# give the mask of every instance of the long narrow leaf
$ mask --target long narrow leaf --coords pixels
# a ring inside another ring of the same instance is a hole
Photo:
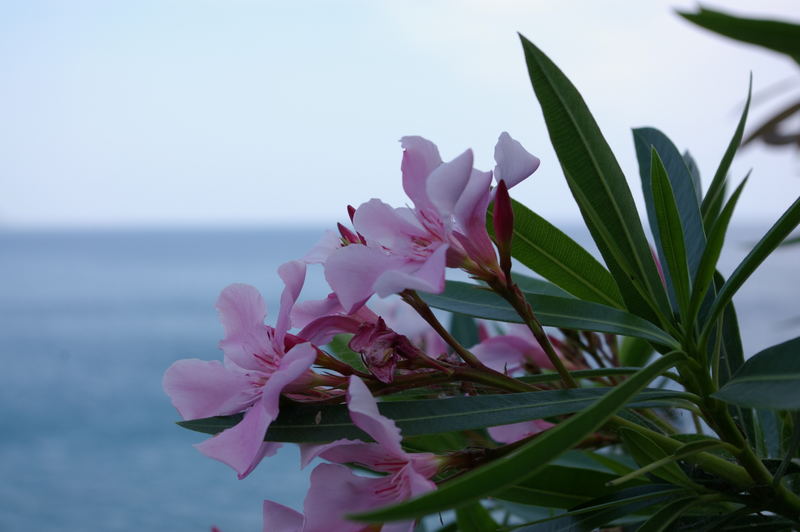
[[[583,99],[575,87],[550,59],[528,40],[521,36],[530,78],[541,107],[551,140],[570,188],[586,223],[618,286],[628,309],[637,315],[656,321],[658,314],[668,312],[669,305],[654,262],[628,185],[618,163]]]
[[[726,402],[740,406],[781,410],[800,410],[800,337],[789,341],[773,346],[758,353],[746,361],[736,374],[713,396]]]
[[[623,301],[613,276],[593,256],[568,236],[546,220],[517,201],[511,200],[514,214],[514,230],[511,246],[512,256],[524,265],[568,292],[580,298],[623,309]],[[487,226],[493,235],[492,218],[487,216]]]
[[[736,292],[755,270],[800,223],[800,199],[798,197],[776,223],[770,229],[747,255],[731,275],[719,291],[716,299],[709,313],[709,317],[704,328],[702,337],[706,337],[714,322]]]
[[[760,19],[737,17],[719,11],[703,8],[696,13],[678,12],[682,17],[698,25],[721,35],[740,41],[752,44],[785,54],[800,64],[800,25],[778,20]]]
[[[405,436],[440,433],[481,428],[573,413],[589,407],[608,392],[609,388],[585,388],[583,389],[456,397],[445,399],[383,402],[379,404],[379,410],[385,416],[394,420]],[[345,405],[316,405],[287,404],[282,407],[279,417],[272,423],[265,437],[266,441],[300,442],[331,441],[342,438],[370,439],[367,435],[353,424]],[[636,395],[629,407],[638,408],[672,405],[683,396],[682,392],[665,390],[649,389]],[[178,422],[185,428],[204,433],[215,434],[235,425],[242,419],[241,414]]]
[[[704,225],[707,231],[710,231],[722,204],[723,204],[725,192],[725,184],[730,166],[736,152],[741,144],[750,104],[752,91],[752,77],[751,75],[748,91],[747,99],[741,116],[733,136],[723,156],[718,168],[704,197],[701,209]]]
[[[666,269],[666,275],[675,292],[677,306],[683,316],[687,315],[689,309],[690,293],[690,277],[684,233],[681,217],[667,172],[655,148],[653,148],[651,154],[651,167],[650,172],[653,204],[661,247]],[[698,244],[705,244],[704,240]]]
[[[637,529],[637,532],[663,532],[670,529],[671,524],[694,505],[698,504],[697,495],[689,495],[691,496],[681,497],[666,504],[656,512],[644,523]]]
[[[678,345],[676,340],[650,322],[621,310],[595,303],[569,298],[563,298],[534,294],[525,294],[542,325],[581,330],[585,330],[639,337],[663,346],[674,348]],[[419,293],[421,297],[432,307],[491,320],[520,323],[521,319],[511,306],[499,296],[474,284],[448,281],[444,292],[440,294]]]
[[[675,487],[671,485],[652,484],[625,489],[608,496],[599,497],[577,508],[563,514],[543,519],[519,528],[514,529],[514,532],[588,532],[604,525],[614,520],[675,497],[687,494],[687,490]]]
[[[633,130],[634,139],[642,184],[650,225],[653,230],[656,247],[660,250],[661,241],[656,218],[655,207],[652,202],[651,173],[652,162],[651,149],[656,151],[666,171],[674,196],[677,209],[679,213],[681,225],[685,232],[686,253],[690,272],[693,276],[699,265],[706,241],[700,209],[699,190],[699,174],[695,178],[687,164],[686,156],[682,156],[676,147],[665,134],[655,128],[641,128]]]
[[[435,491],[396,505],[352,516],[356,520],[372,522],[393,521],[416,517],[464,505],[523,481],[604,424],[636,394],[662,372],[678,363],[684,355],[676,352],[667,354],[614,388],[593,405],[567,420],[560,423],[514,451],[483,466],[468,472],[442,485]]]
[[[749,173],[733,193],[710,230],[706,247],[704,251],[698,268],[695,274],[692,290],[690,309],[687,319],[687,323],[693,323],[697,316],[704,298],[712,284],[714,275],[724,242],[730,220],[742,191],[749,177]]]

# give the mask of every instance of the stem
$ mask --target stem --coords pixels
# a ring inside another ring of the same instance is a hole
[[[459,343],[441,323],[436,317],[430,308],[419,296],[414,290],[405,290],[400,294],[402,299],[412,307],[445,341],[466,363],[475,368],[488,370],[475,355],[470,352]]]
[[[545,352],[551,362],[561,378],[565,388],[575,388],[579,387],[577,383],[572,376],[566,369],[544,330],[541,324],[536,317],[530,305],[519,290],[516,284],[507,285],[502,283],[497,279],[489,280],[489,286],[496,292],[509,302],[521,317]],[[514,283],[509,278],[508,283]]]
[[[541,391],[541,389],[532,385],[487,368],[480,370],[473,368],[460,367],[454,369],[454,377],[464,381],[468,381],[487,385],[511,392],[528,392]]]
[[[740,466],[706,452],[702,452],[691,456],[687,456],[684,460],[698,465],[708,472],[716,474],[740,488],[748,488],[753,485],[753,481],[747,471]],[[684,443],[646,428],[615,415],[609,422],[612,427],[624,427],[636,431],[645,436],[667,451],[672,453],[681,447]]]

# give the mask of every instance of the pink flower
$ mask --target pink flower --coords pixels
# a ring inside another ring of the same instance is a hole
[[[509,444],[542,432],[556,425],[543,420],[532,420],[522,422],[492,427],[487,428],[489,435],[497,442]]]
[[[290,325],[289,314],[303,285],[306,265],[296,261],[281,265],[279,273],[285,284],[275,328],[264,325],[266,310],[262,297],[254,287],[236,283],[223,290],[216,304],[225,332],[225,338],[219,343],[224,355],[224,362],[187,359],[176,361],[164,374],[163,387],[184,420],[243,413],[244,417],[238,424],[197,445],[201,452],[232,467],[241,479],[250,473],[263,457],[273,454],[281,444],[262,441],[270,423],[277,417],[279,398],[283,392],[301,392],[308,388],[314,375],[309,369],[316,356],[315,348],[309,343],[299,343],[286,352],[284,340]]]
[[[321,247],[328,255],[325,265],[325,277],[348,313],[365,303],[373,293],[382,297],[408,289],[439,293],[444,289],[444,267],[463,267],[471,271],[485,270],[499,273],[495,251],[485,227],[486,211],[492,197],[491,187],[492,172],[483,172],[473,169],[473,154],[469,149],[448,163],[443,162],[435,145],[420,137],[404,137],[401,141],[404,152],[401,166],[404,190],[414,203],[414,208],[394,208],[376,199],[363,204],[354,212],[353,223],[360,243],[348,237],[346,246],[331,250],[329,242]],[[503,132],[495,149],[495,175],[510,187],[526,178],[538,167],[539,161],[507,134]]]
[[[304,503],[304,515],[270,501],[264,502],[264,532],[322,532],[334,530],[338,532],[357,532],[370,528],[366,525],[345,520],[345,515],[396,503],[433,490],[436,486],[430,479],[439,469],[439,459],[431,453],[407,453],[402,449],[400,432],[395,423],[380,414],[374,399],[364,383],[357,377],[351,375],[348,393],[348,406],[353,423],[372,437],[376,442],[370,443],[353,440],[340,440],[327,444],[302,446],[303,466],[318,456],[334,463],[318,465],[311,474],[311,486]],[[357,476],[343,464],[355,463],[386,475],[378,478]],[[413,521],[383,525],[383,532],[413,531]]]
[[[527,326],[520,324],[506,324],[507,333],[485,338],[478,344],[469,349],[483,364],[496,371],[513,374],[523,370],[526,365],[530,364],[543,369],[555,369],[543,349],[530,331]]]

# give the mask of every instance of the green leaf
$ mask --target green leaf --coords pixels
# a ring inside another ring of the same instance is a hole
[[[554,284],[545,280],[527,276],[517,273],[512,273],[512,279],[523,292],[542,295],[547,295],[570,298],[575,298],[571,294],[560,288]]]
[[[610,481],[610,485],[619,485],[639,477],[647,473],[656,472],[653,474],[659,475],[658,470],[665,466],[673,467],[675,464],[671,463],[697,453],[724,446],[722,441],[705,438],[704,439],[690,442],[683,445],[677,449],[671,454],[664,454],[664,456],[644,464],[640,469],[626,473],[620,477]],[[655,454],[641,454],[645,451],[639,451],[642,461],[652,460],[655,455],[660,455],[662,450],[651,441],[648,445],[652,444]],[[680,482],[673,482],[680,484],[686,484],[684,480],[685,476],[680,469],[672,469],[664,472],[669,475],[675,475],[679,473]],[[631,439],[633,437],[629,435],[629,441],[625,442],[630,445],[634,445]],[[663,479],[668,480],[664,475],[660,475]]]
[[[656,512],[644,523],[637,529],[637,532],[662,532],[670,529],[670,525],[694,505],[698,504],[697,495],[690,495],[685,497],[681,497],[667,503]]]
[[[460,344],[467,347],[473,346],[479,343],[478,330],[476,321],[473,317],[457,313],[453,313],[451,318],[450,329],[449,331]]]
[[[731,404],[749,407],[782,410],[800,410],[800,338],[796,338],[764,350],[747,360],[731,379],[713,396]]]
[[[612,473],[551,464],[546,466],[529,478],[494,495],[494,498],[525,504],[537,506],[566,509],[571,508],[600,496],[612,493],[614,489],[605,485],[617,477]]]
[[[709,312],[709,317],[700,338],[706,338],[716,319],[741,286],[758,267],[776,248],[781,242],[800,222],[800,199],[798,197],[776,223],[770,229],[747,255],[731,275],[719,291],[716,299]]]
[[[689,171],[696,194],[696,201],[699,206],[702,202],[702,182],[699,169],[695,160],[688,150],[686,150],[683,155],[683,159],[686,166]]]
[[[534,475],[537,471],[603,425],[654,378],[680,361],[684,355],[680,353],[670,353],[659,359],[610,391],[590,407],[550,429],[506,455],[451,480],[440,486],[437,490],[399,504],[349,517],[362,521],[377,522],[401,520],[430,514],[450,508],[459,507],[524,481]]]
[[[601,368],[585,370],[577,370],[569,372],[574,379],[582,379],[586,378],[625,375],[629,375],[637,372],[641,368],[637,367],[617,367],[615,368]],[[534,383],[556,381],[560,380],[560,375],[557,373],[543,373],[541,374],[519,377],[519,380],[529,383]]]
[[[541,107],[551,140],[570,188],[586,223],[630,311],[652,321],[657,321],[658,314],[668,312],[669,305],[654,262],[628,185],[618,163],[583,99],[574,86],[552,61],[527,39],[521,38],[530,77]]]
[[[725,192],[725,185],[730,165],[735,155],[741,144],[748,113],[751,100],[752,86],[752,75],[749,83],[747,99],[743,111],[736,129],[732,138],[723,156],[719,166],[705,195],[701,207],[701,211],[704,225],[707,231],[710,231],[716,219],[724,200]]]
[[[606,394],[611,388],[592,388],[446,398],[409,401],[395,401],[379,403],[378,407],[381,414],[394,420],[405,436],[411,436],[468,430],[574,413],[592,405]],[[316,405],[289,403],[281,406],[280,415],[271,424],[265,438],[268,441],[295,442],[312,442],[331,441],[343,438],[370,440],[369,436],[352,424],[346,405]],[[216,434],[237,424],[243,417],[239,414],[178,422],[182,427],[203,433]],[[665,390],[649,389],[636,395],[629,407],[636,408],[670,405],[684,396],[682,392]]]
[[[533,294],[525,294],[536,316],[543,325],[570,329],[593,331],[639,337],[664,346],[677,347],[677,341],[650,322],[621,310],[595,303],[575,299]],[[440,294],[420,293],[421,298],[432,307],[486,319],[508,322],[521,323],[521,318],[507,302],[495,293],[470,283],[448,281],[444,292]]]
[[[677,307],[680,309],[681,315],[686,316],[689,308],[690,294],[690,278],[684,234],[681,218],[670,181],[665,168],[654,147],[651,153],[651,184],[653,199],[653,206],[658,229],[659,241],[664,259],[665,273],[675,291]],[[694,251],[702,252],[702,246]],[[703,237],[702,245],[704,247],[705,241]]]
[[[642,339],[634,337],[624,337],[619,351],[619,362],[624,366],[644,366],[651,357],[654,352],[653,347],[646,341]]]
[[[672,454],[664,450],[649,438],[633,430],[622,428],[619,432],[627,449],[636,462],[643,468],[650,466],[650,464],[657,462],[662,465],[651,471],[653,474],[670,483],[686,487],[691,486],[691,482],[685,474],[672,459]]]
[[[349,342],[353,335],[351,334],[337,334],[326,347],[326,350],[336,358],[349,365],[359,371],[368,372],[360,355],[349,348]]]
[[[456,510],[456,519],[458,532],[489,532],[497,530],[498,526],[489,513],[479,502],[474,502]]]
[[[767,48],[774,51],[785,54],[800,64],[800,25],[777,20],[746,18],[732,16],[719,11],[701,8],[697,13],[677,12],[684,18],[702,27],[714,32],[736,40]]]
[[[544,519],[520,528],[515,529],[515,532],[589,532],[605,525],[613,521],[675,497],[686,494],[686,490],[669,485],[662,485],[652,484],[623,489],[611,495],[596,498],[580,507],[557,516]]]
[[[640,128],[633,130],[634,139],[642,184],[648,215],[656,246],[664,263],[665,259],[661,247],[661,238],[652,196],[651,173],[653,163],[652,150],[656,151],[663,165],[674,195],[675,204],[680,218],[680,223],[685,232],[686,255],[690,273],[694,275],[699,265],[706,241],[700,209],[699,191],[699,175],[695,178],[688,167],[685,159],[666,135],[654,128]],[[695,164],[689,155],[689,160]]]
[[[717,263],[719,259],[730,220],[742,191],[749,177],[749,173],[733,193],[711,228],[706,246],[701,258],[698,269],[695,273],[689,313],[687,317],[687,323],[693,323],[698,314],[702,303],[712,284]]]
[[[514,230],[511,246],[511,255],[519,262],[563,289],[579,298],[604,304],[614,307],[623,308],[623,302],[615,281],[609,272],[589,253],[567,235],[519,202],[512,200],[512,207],[514,214]],[[493,236],[492,217],[487,217],[487,226]]]

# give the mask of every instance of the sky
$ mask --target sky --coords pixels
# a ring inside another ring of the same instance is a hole
[[[318,226],[347,218],[345,208],[377,197],[397,207],[407,203],[400,185],[400,136],[421,135],[437,143],[446,161],[473,147],[477,168],[490,169],[497,135],[506,130],[543,161],[539,170],[512,195],[555,222],[579,216],[564,181],[527,76],[517,33],[522,33],[548,54],[579,88],[630,180],[636,197],[641,196],[630,128],[650,125],[666,132],[680,149],[690,148],[707,180],[712,175],[738,121],[752,71],[756,93],[788,79],[796,88],[753,106],[751,125],[800,94],[800,69],[782,56],[715,36],[684,21],[673,10],[697,8],[693,1],[617,1],[413,0],[393,1],[110,0],[0,0],[0,228],[82,228],[293,225]],[[775,219],[800,193],[800,162],[795,152],[746,149],[731,167],[735,183],[752,167],[754,172],[737,211],[740,219]],[[797,0],[734,1],[703,4],[743,15],[800,19]]]

